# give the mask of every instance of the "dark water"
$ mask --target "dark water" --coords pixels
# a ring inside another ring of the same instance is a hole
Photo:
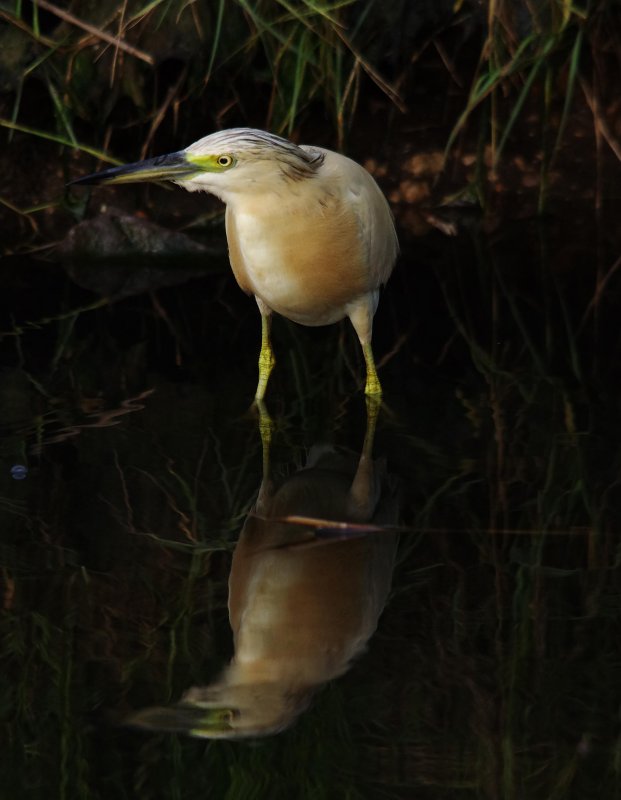
[[[408,243],[376,316],[375,348],[385,395],[373,441],[367,425],[361,354],[347,324],[312,331],[276,319],[273,334],[278,362],[266,400],[274,424],[270,452],[263,451],[257,415],[249,406],[255,387],[260,325],[254,302],[240,294],[223,259],[182,285],[159,288],[174,265],[142,265],[138,293],[103,301],[101,291],[119,292],[118,265],[78,264],[70,267],[12,259],[3,263],[0,482],[2,594],[2,796],[32,798],[609,798],[621,796],[621,683],[619,497],[621,283],[617,231],[586,212],[569,218],[511,224],[498,233],[464,233],[452,240],[435,234]],[[265,735],[238,740],[213,740],[126,726],[127,718],[175,729],[208,725],[190,700],[214,703],[214,686],[235,652],[226,600],[231,562],[238,541],[233,589],[238,636],[273,655],[273,675],[239,695],[223,692],[208,724],[229,732],[240,720],[239,704],[266,718]],[[290,514],[352,523],[346,527],[289,520]],[[266,575],[283,575],[282,587],[258,592]],[[266,527],[255,503],[281,520]]]

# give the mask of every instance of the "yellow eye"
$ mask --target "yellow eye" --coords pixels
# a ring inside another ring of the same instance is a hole
[[[219,155],[216,160],[218,166],[223,167],[227,167],[231,166],[233,162],[233,158],[229,155]]]

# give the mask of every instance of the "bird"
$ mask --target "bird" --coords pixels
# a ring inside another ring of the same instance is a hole
[[[312,445],[305,464],[282,481],[273,480],[269,454],[270,438],[263,438],[263,472],[256,502],[247,516],[233,554],[229,582],[229,617],[234,639],[234,657],[213,683],[190,687],[176,703],[137,710],[125,723],[138,728],[182,732],[194,737],[235,739],[273,735],[291,726],[309,706],[315,693],[326,683],[344,674],[366,649],[389,597],[398,541],[401,495],[399,480],[388,472],[385,460],[372,458],[375,416],[369,414],[361,455],[321,442]]]
[[[251,128],[230,128],[213,133],[176,152],[95,173],[71,181],[70,185],[111,184],[167,180],[189,191],[207,191],[226,203],[225,224],[231,268],[241,289],[255,297],[261,317],[262,329],[255,399],[262,402],[275,361],[271,340],[272,313],[307,326],[328,325],[349,317],[360,342],[366,366],[365,395],[381,400],[382,392],[371,345],[373,321],[381,289],[393,270],[399,247],[390,205],[372,176],[363,166],[341,154],[318,146],[298,145],[273,133]]]

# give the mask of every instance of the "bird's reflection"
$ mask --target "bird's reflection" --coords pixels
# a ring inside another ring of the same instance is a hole
[[[308,707],[314,693],[326,682],[344,673],[372,636],[389,593],[395,556],[399,507],[396,482],[388,476],[384,462],[371,458],[377,409],[371,399],[361,456],[318,445],[312,448],[305,466],[276,487],[270,476],[269,453],[270,425],[263,416],[261,429],[264,449],[263,477],[256,503],[245,523],[233,556],[229,585],[229,617],[234,636],[234,656],[218,680],[208,686],[192,687],[177,705],[145,709],[130,719],[128,723],[147,728],[186,732],[194,736],[212,738],[258,737],[284,730]]]

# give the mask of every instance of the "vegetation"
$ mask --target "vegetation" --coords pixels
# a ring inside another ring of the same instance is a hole
[[[176,148],[218,127],[250,124],[297,137],[301,134],[332,147],[347,148],[352,135],[365,129],[373,105],[394,121],[392,138],[398,135],[400,119],[412,118],[417,129],[434,128],[434,146],[444,148],[450,163],[475,148],[478,167],[463,178],[474,186],[483,205],[509,146],[533,139],[538,167],[539,210],[543,210],[550,181],[564,145],[574,146],[575,120],[584,117],[593,139],[591,154],[601,166],[602,149],[621,154],[613,123],[621,54],[615,36],[615,3],[608,0],[513,2],[506,0],[444,2],[425,6],[400,0],[240,0],[199,3],[162,0],[93,3],[77,0],[68,7],[45,0],[4,2],[0,35],[0,122],[9,153],[21,154],[19,141],[36,142],[41,154],[30,167],[37,175],[38,192],[15,166],[7,172],[12,179],[0,198],[9,218],[19,217],[35,229],[43,210],[60,206],[72,214],[81,213],[75,199],[63,195],[62,183],[46,177],[57,166],[59,149],[66,179],[73,173],[72,161],[81,154],[112,164]],[[403,165],[403,150],[396,142],[392,158],[398,171]]]
[[[290,731],[256,743],[207,742],[126,729],[122,720],[135,709],[177,700],[189,685],[211,681],[232,653],[226,604],[229,556],[261,481],[261,442],[248,402],[255,380],[257,331],[253,303],[233,286],[222,251],[194,272],[176,260],[57,264],[17,258],[3,260],[0,280],[0,646],[1,770],[4,792],[14,798],[353,798],[486,800],[615,798],[621,795],[620,665],[621,553],[619,542],[619,244],[617,217],[602,217],[617,173],[604,167],[620,154],[613,117],[618,105],[619,49],[613,0],[420,3],[372,0],[158,0],[119,3],[6,0],[0,5],[0,102],[3,246],[13,254],[48,247],[89,212],[85,198],[64,189],[67,179],[97,166],[168,151],[217,127],[248,123],[363,154],[369,136],[398,184],[407,158],[423,146],[445,154],[453,189],[472,188],[489,212],[488,227],[408,242],[408,201],[403,202],[403,260],[379,304],[375,338],[386,402],[378,423],[376,452],[404,487],[400,551],[391,600],[368,651],[346,676],[327,687]],[[271,461],[277,478],[304,463],[309,446],[326,440],[359,451],[364,429],[360,353],[345,329],[308,330],[274,319],[274,342],[279,363],[267,403],[276,425]],[[493,227],[503,193],[533,176],[534,209],[545,210],[557,174],[569,198],[584,158],[588,203],[566,215]],[[195,210],[170,224],[199,222]],[[514,167],[522,149],[531,172]],[[144,194],[147,212],[163,207]]]

